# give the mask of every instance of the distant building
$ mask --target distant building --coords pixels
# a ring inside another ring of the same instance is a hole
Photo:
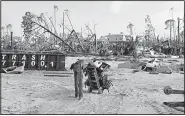
[[[106,43],[121,43],[129,41],[131,38],[131,36],[127,35],[123,35],[122,33],[120,34],[110,34],[105,36],[101,36],[100,39],[98,39],[99,42]]]

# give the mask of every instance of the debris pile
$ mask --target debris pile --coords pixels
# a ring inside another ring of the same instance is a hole
[[[14,74],[20,74],[24,72],[24,65],[22,66],[18,66],[20,67],[15,66],[7,67],[8,68],[3,68],[1,69],[1,73]]]
[[[150,73],[148,74],[159,74],[157,73],[172,74],[170,73],[175,72],[183,74],[184,70],[184,64],[179,64],[178,60],[174,59],[167,59],[169,60],[165,59],[159,58],[155,58],[148,61],[149,60],[147,60],[135,62],[127,62],[118,64],[118,68],[125,68],[134,69],[133,72],[133,73],[141,71],[145,71]]]

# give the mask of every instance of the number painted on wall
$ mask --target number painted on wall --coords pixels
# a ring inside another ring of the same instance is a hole
[[[53,61],[52,63],[51,61],[50,63],[53,68],[54,65]]]
[[[16,62],[17,61],[12,61],[12,66],[14,66]]]
[[[41,65],[42,67],[46,64],[45,63],[44,61],[41,61]]]
[[[22,63],[25,67],[25,61],[22,61]]]
[[[2,65],[4,66],[6,62],[5,60],[2,60]]]
[[[35,66],[35,61],[32,61],[31,64],[33,66]]]

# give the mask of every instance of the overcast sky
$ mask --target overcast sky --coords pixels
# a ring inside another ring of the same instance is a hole
[[[99,24],[96,27],[96,32],[98,37],[108,34],[108,33],[117,34],[121,32],[128,33],[127,26],[130,22],[134,24],[134,29],[136,34],[144,33],[145,27],[145,21],[146,15],[150,15],[151,19],[153,25],[156,30],[156,34],[158,34],[163,37],[165,32],[167,37],[167,32],[164,30],[165,26],[164,22],[171,17],[172,12],[169,12],[170,8],[174,8],[173,12],[175,21],[178,17],[183,18],[184,14],[184,1],[119,1],[115,2],[111,1],[2,1],[1,20],[1,25],[4,26],[7,24],[12,24],[13,28],[11,29],[14,31],[14,35],[21,36],[23,35],[23,30],[21,27],[22,16],[28,11],[38,14],[48,12],[48,16],[53,16],[53,9],[54,5],[58,5],[57,18],[57,24],[61,23],[62,18],[62,14],[65,9],[68,9],[70,12],[70,18],[74,28],[76,31],[80,32],[81,28],[85,29],[85,24],[89,23],[92,29],[93,22]],[[62,28],[56,27],[62,33]]]

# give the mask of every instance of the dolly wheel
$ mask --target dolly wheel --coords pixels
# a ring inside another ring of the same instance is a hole
[[[91,87],[89,85],[88,87],[88,92],[91,93],[92,91]]]
[[[103,90],[101,86],[98,90],[98,94],[102,94],[103,92]]]
[[[168,95],[173,93],[171,92],[173,91],[171,87],[169,86],[165,86],[164,89],[164,93]]]

